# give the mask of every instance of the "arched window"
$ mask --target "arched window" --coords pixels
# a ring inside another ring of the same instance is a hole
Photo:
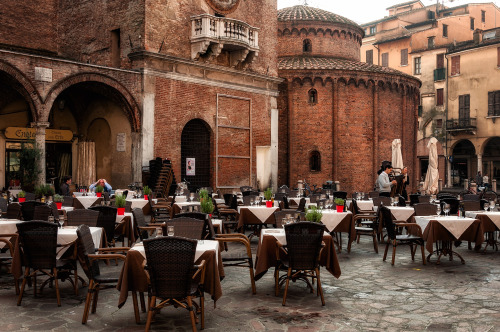
[[[317,151],[312,151],[310,155],[309,161],[310,163],[310,171],[321,171],[321,156],[319,152]]]
[[[318,97],[317,90],[313,89],[310,89],[308,92],[308,102],[311,104],[316,104],[318,101]]]
[[[304,41],[303,39],[303,52],[312,52],[312,45],[310,40],[309,39],[305,39]]]

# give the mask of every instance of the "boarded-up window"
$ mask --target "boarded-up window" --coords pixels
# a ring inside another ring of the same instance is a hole
[[[444,68],[444,54],[438,54],[436,57],[436,68],[439,69]]]
[[[389,66],[389,53],[383,53],[382,56],[382,66],[387,67]]]
[[[402,49],[401,52],[401,66],[405,66],[408,65],[408,49]]]
[[[469,119],[470,117],[470,95],[468,94],[466,95],[460,95],[459,98],[459,119]]]
[[[500,116],[500,90],[496,90],[498,91],[494,91],[488,92],[488,116]]]
[[[455,56],[451,58],[451,76],[457,75],[460,74],[460,56]]]
[[[373,64],[373,50],[367,50],[366,53],[366,63],[369,64]]]
[[[436,92],[436,105],[438,106],[442,106],[444,103],[444,89],[437,89]]]

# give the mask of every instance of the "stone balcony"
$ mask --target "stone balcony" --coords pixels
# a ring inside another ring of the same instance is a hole
[[[258,28],[253,27],[244,22],[238,20],[214,16],[207,14],[203,14],[191,17],[192,28],[191,35],[191,55],[192,59],[197,60],[202,57],[211,60],[219,56],[223,49],[229,52],[231,67],[235,67],[239,64],[249,65],[258,54],[259,49],[258,42]]]

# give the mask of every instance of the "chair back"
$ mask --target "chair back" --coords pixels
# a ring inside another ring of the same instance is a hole
[[[21,211],[22,217],[24,221],[30,221],[34,219],[34,215],[35,207],[41,205],[45,205],[45,203],[37,202],[33,200],[28,201],[27,199],[25,202],[20,203],[21,205]]]
[[[7,200],[2,197],[0,197],[0,210],[3,212],[7,211],[7,208],[8,204]]]
[[[102,227],[106,233],[106,237],[108,242],[112,242],[114,238],[116,224],[117,208],[109,206],[95,206],[88,209],[99,212],[96,227]]]
[[[341,198],[345,200],[347,199],[347,192],[343,191],[334,191],[332,195],[333,195],[334,198]]]
[[[464,195],[463,196],[463,200],[466,201],[480,201],[480,196],[476,194],[466,194]]]
[[[58,219],[60,215],[59,212],[59,211],[55,202],[51,202],[51,204],[49,205],[51,209],[52,215],[56,219]]]
[[[325,227],[323,224],[311,222],[300,222],[291,224],[285,225],[285,230],[287,245],[286,244],[289,258],[290,268],[298,270],[308,270],[318,268],[318,259],[322,244]]]
[[[418,203],[413,205],[415,212],[415,216],[427,216],[436,215],[437,213],[437,206],[438,205],[427,202],[428,203]]]
[[[435,197],[440,200],[442,198],[457,198],[456,196],[450,193],[440,193]]]
[[[278,193],[283,193],[287,195],[290,193],[290,189],[287,187],[289,186],[283,185],[278,188]]]
[[[299,194],[299,190],[290,190],[289,195],[287,196],[295,198]]]
[[[385,206],[382,206],[378,209],[380,209],[380,216],[381,214],[383,224],[386,229],[388,236],[390,240],[394,240],[396,238],[396,234],[395,225],[392,219],[391,211]]]
[[[73,207],[73,202],[74,198],[70,196],[66,196],[65,195],[64,200],[62,205],[66,207]]]
[[[378,197],[374,197],[373,199],[373,203],[374,207],[377,206],[377,207],[381,205],[381,203],[385,206],[390,206],[391,204],[391,199],[390,197],[380,196]]]
[[[483,194],[482,198],[488,201],[497,201],[498,196],[495,192],[491,191],[488,191]]]
[[[21,215],[21,206],[19,203],[15,202],[13,203],[8,204],[7,209],[6,218],[11,219],[20,219]]]
[[[430,202],[431,195],[420,195],[418,198],[418,202],[421,203],[426,203]]]
[[[233,194],[226,194],[222,195],[224,196],[225,205],[226,205],[231,209],[237,210],[238,206],[238,203],[237,196]]]
[[[39,205],[35,206],[33,217],[33,220],[39,220],[48,221],[49,216],[53,215],[52,214],[52,208],[49,206],[45,204],[43,205]]]
[[[16,225],[18,230],[20,243],[23,252],[25,264],[31,268],[36,269],[51,269],[56,267],[56,255],[57,241],[58,225],[54,223],[50,223],[45,221],[27,221]]]
[[[200,212],[186,212],[184,213],[179,213],[175,215],[173,219],[182,218],[184,217],[196,219],[205,221],[204,222],[204,227],[202,235],[202,238],[207,239],[215,239],[215,233],[212,222],[208,215],[208,214]]]
[[[248,192],[254,191],[252,190],[254,189],[250,186],[241,186],[240,189],[241,192],[244,197],[246,195],[243,193]]]
[[[481,205],[480,201],[462,201],[462,206],[463,204],[464,211],[479,211],[481,207]]]
[[[91,261],[88,255],[96,254],[96,252],[92,236],[89,227],[85,224],[78,226],[77,231],[79,251],[82,255],[79,255],[79,259],[81,266],[89,280],[95,279],[95,276],[100,275],[100,271],[99,267],[98,260]]]
[[[305,212],[305,208],[306,200],[305,198],[301,198],[297,209],[298,212]]]
[[[35,201],[36,199],[36,195],[33,193],[26,192],[25,195],[26,202],[27,201]]]
[[[178,236],[192,239],[199,240],[203,239],[203,233],[206,221],[187,217],[181,217],[179,218],[175,218],[167,221],[162,227],[164,234],[167,234],[167,226],[174,226],[174,232],[175,236]]]
[[[192,212],[199,212],[201,208],[200,205],[196,204],[192,204],[188,205],[183,205],[181,209],[183,212],[181,213]]]
[[[193,271],[195,253],[196,251],[197,241],[175,236],[173,237],[161,237],[143,241],[144,245],[147,263],[146,270],[147,268],[150,278],[152,295],[162,299],[177,298],[185,298],[190,294],[191,290]]]
[[[141,208],[135,208],[132,210],[132,214],[134,219],[135,228],[136,227],[141,240],[148,239],[149,235],[147,230],[141,230],[137,227],[146,227],[147,225],[143,211]]]
[[[398,206],[405,207],[406,205],[406,201],[404,197],[400,195],[398,197]]]
[[[415,204],[421,203],[419,201],[419,197],[422,195],[418,194],[410,194],[409,196],[410,200],[410,205],[413,206]],[[427,202],[429,202],[428,200]]]
[[[321,194],[312,194],[308,197],[310,198],[310,203],[316,203],[317,201],[317,200],[321,199]]]
[[[68,211],[67,214],[67,226],[78,226],[84,224],[90,227],[97,227],[97,221],[99,216],[99,212],[94,210],[86,209],[76,209],[78,210]]]
[[[444,198],[440,200],[441,209],[443,212],[443,206],[445,203],[450,205],[450,209],[449,214],[454,215],[456,215],[458,212],[460,201],[456,198]]]
[[[287,193],[279,192],[274,195],[275,196],[275,200],[282,201],[283,201],[284,197],[288,196],[287,195]]]
[[[243,196],[243,205],[246,206],[250,206],[252,201],[255,203],[255,202],[259,202],[260,200],[259,196],[253,195],[249,195],[247,196]]]

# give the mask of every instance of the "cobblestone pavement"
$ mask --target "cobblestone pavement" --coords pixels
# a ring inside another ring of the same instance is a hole
[[[382,261],[383,249],[381,245],[379,255],[374,253],[371,242],[366,238],[359,244],[354,244],[351,253],[342,252],[339,257],[342,274],[339,279],[335,279],[323,268],[321,273],[327,306],[322,307],[319,297],[308,292],[302,282],[291,283],[286,308],[281,305],[281,297],[274,297],[274,283],[271,270],[257,283],[257,294],[252,296],[247,269],[229,267],[225,269],[226,278],[222,282],[223,294],[215,309],[211,300],[206,300],[206,331],[439,331],[500,331],[500,252],[489,251],[485,254],[467,250],[466,243],[456,249],[467,262],[463,266],[458,259],[450,262],[446,259],[439,265],[435,265],[435,257],[428,266],[423,266],[419,255],[412,263],[408,246],[398,248],[395,266]],[[31,289],[27,289],[21,306],[17,306],[11,276],[2,272],[0,276],[0,331],[144,331],[145,313],[141,314],[142,324],[136,326],[130,299],[121,310],[117,308],[118,292],[113,289],[102,291],[99,297],[97,314],[91,314],[87,325],[81,324],[84,297],[87,289],[81,288],[79,296],[75,296],[68,282],[61,283],[62,307],[57,307],[54,290],[46,289],[43,295],[35,299]],[[183,309],[165,308],[157,315],[151,330],[191,331],[188,312]],[[112,266],[108,268],[118,272],[120,267]],[[254,254],[257,241],[253,239]]]

